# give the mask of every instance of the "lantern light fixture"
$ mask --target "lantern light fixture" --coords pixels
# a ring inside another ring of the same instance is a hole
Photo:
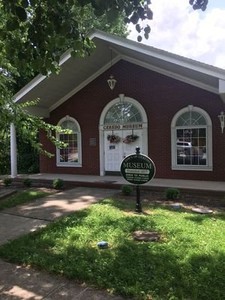
[[[107,81],[109,86],[111,90],[113,90],[115,86],[117,81],[114,77],[113,75],[110,75],[109,79]]]
[[[111,74],[108,80],[107,81],[110,88],[112,90],[114,89],[117,81],[112,74]],[[110,67],[112,67],[112,49],[110,49],[110,60],[111,64]]]
[[[220,123],[222,134],[225,126],[225,115],[223,111],[222,110],[219,116],[218,114],[218,116]]]

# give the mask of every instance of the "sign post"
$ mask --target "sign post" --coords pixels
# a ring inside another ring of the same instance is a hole
[[[140,198],[140,184],[142,184],[146,183],[152,179],[155,175],[156,168],[154,162],[147,156],[140,153],[140,148],[136,146],[136,153],[134,154],[129,155],[123,159],[120,169],[121,173],[125,179],[126,180],[131,183],[136,185],[136,212],[142,212],[142,210]]]

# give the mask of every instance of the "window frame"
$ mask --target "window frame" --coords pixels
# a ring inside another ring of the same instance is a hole
[[[66,121],[70,121],[74,123],[78,130],[78,131],[73,133],[73,134],[77,134],[77,145],[78,157],[78,161],[76,162],[61,162],[60,159],[60,149],[56,147],[56,163],[57,167],[82,167],[82,158],[81,139],[81,133],[80,126],[76,119],[73,118],[69,116],[67,116],[63,118],[58,122],[58,126],[60,126]],[[60,140],[60,133],[57,133],[57,139]]]
[[[213,169],[212,152],[212,124],[211,119],[207,112],[204,110],[198,107],[194,107],[193,105],[190,105],[178,111],[174,116],[171,123],[171,166],[172,170],[179,170],[202,171],[212,171]],[[177,164],[177,129],[185,129],[194,129],[205,128],[206,130],[206,145],[207,161],[206,165],[199,165]],[[206,125],[200,125],[180,126],[176,126],[176,123],[179,117],[183,114],[187,112],[192,112],[190,111],[196,112],[202,115],[206,121]]]

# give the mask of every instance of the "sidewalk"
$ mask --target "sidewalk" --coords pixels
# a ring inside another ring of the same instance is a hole
[[[4,210],[0,212],[0,244],[3,244],[24,234],[28,233],[48,224],[58,218],[69,214],[77,210],[85,208],[101,199],[111,196],[116,192],[115,189],[104,189],[81,187],[76,188],[45,197],[24,205]],[[64,277],[50,275],[45,272],[42,272],[28,268],[15,265],[0,260],[0,300],[42,300],[40,299],[50,300],[123,300],[118,296],[111,296],[104,291],[98,290],[82,285],[76,284],[75,281],[65,279]]]

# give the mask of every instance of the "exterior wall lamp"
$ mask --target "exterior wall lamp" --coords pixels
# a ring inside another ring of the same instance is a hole
[[[107,81],[109,86],[111,90],[113,90],[115,86],[117,81],[114,77],[113,75],[110,75],[109,79]]]
[[[219,114],[221,115],[218,115],[219,120],[220,122],[221,128],[222,134],[225,126],[225,115],[223,111]]]

